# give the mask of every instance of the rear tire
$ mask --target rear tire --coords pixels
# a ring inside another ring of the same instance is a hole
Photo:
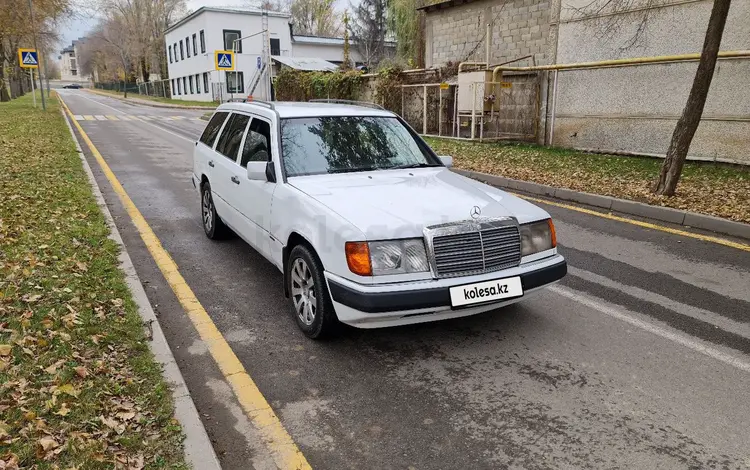
[[[226,238],[229,232],[229,228],[223,222],[218,215],[213,200],[210,183],[207,181],[201,185],[201,212],[203,229],[207,237],[213,240],[217,240]]]
[[[292,249],[287,262],[287,279],[289,296],[296,322],[298,326],[306,336],[312,339],[320,339],[334,335],[339,330],[339,323],[326,284],[322,265],[312,250],[304,245],[297,245]]]

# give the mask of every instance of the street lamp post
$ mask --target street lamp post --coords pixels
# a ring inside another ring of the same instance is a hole
[[[250,38],[268,32],[268,31],[269,30],[265,29],[263,30],[244,37],[233,40],[233,43],[232,50],[235,55],[236,57],[237,52],[237,43],[242,40]],[[231,94],[233,99],[233,91]],[[267,58],[263,58],[264,61]],[[235,63],[235,67],[236,69],[236,65]],[[237,75],[234,76],[237,77]]]

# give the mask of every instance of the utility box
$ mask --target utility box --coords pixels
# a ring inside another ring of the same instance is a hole
[[[460,114],[471,114],[473,109],[473,113],[480,114],[489,113],[493,107],[493,102],[489,101],[485,101],[485,97],[494,94],[494,87],[492,83],[492,71],[473,71],[471,72],[463,72],[458,74],[458,110]]]

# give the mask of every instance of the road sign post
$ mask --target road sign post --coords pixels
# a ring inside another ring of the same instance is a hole
[[[35,109],[36,107],[34,69],[39,69],[39,62],[37,52],[35,49],[27,48],[18,48],[19,63],[20,67],[30,69],[33,102]],[[46,111],[46,105],[44,100],[43,85],[40,77],[40,89],[42,96],[42,106]]]
[[[30,71],[31,83],[31,87],[33,103],[34,108],[36,108],[37,107],[35,94],[34,75],[33,68],[31,68]]]

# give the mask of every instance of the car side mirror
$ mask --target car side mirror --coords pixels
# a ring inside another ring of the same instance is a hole
[[[247,179],[250,180],[263,181],[267,181],[266,170],[267,162],[261,161],[252,161],[247,163]]]
[[[453,157],[451,156],[440,156],[439,158],[444,166],[450,169],[453,165]]]

